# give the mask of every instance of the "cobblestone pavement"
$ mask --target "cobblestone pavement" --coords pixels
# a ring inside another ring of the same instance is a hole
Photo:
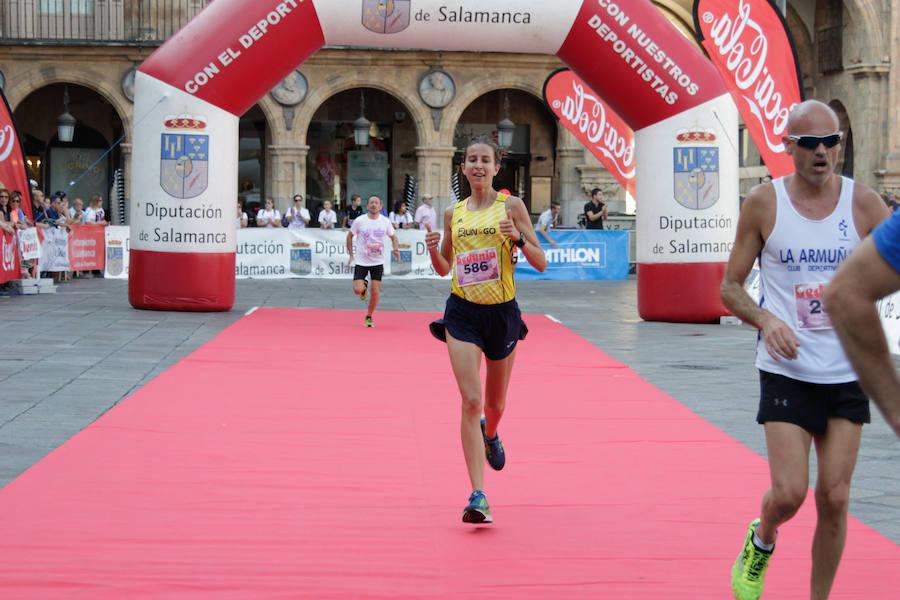
[[[56,294],[0,297],[0,339],[7,351],[0,361],[0,487],[10,481],[126,397],[218,334],[254,306],[344,309],[359,311],[360,322],[364,314],[347,280],[238,280],[234,309],[221,313],[197,313],[141,311],[129,307],[126,281],[82,279],[59,285]],[[753,364],[756,330],[748,326],[679,324],[641,321],[636,310],[636,284],[633,278],[625,281],[554,282],[536,281],[519,283],[519,300],[523,313],[549,314],[717,427],[762,456],[766,453],[762,428],[754,422],[759,380]],[[900,443],[873,407],[873,424],[866,426],[852,490],[851,514],[900,544]],[[385,279],[379,310],[442,312],[449,286],[446,281]],[[748,490],[748,494],[761,494],[762,490]]]

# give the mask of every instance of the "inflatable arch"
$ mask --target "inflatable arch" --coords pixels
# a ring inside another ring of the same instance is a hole
[[[486,3],[474,0],[217,0],[149,57],[136,75],[133,144],[129,300],[137,308],[169,310],[228,310],[234,301],[236,240],[233,213],[237,193],[238,117],[323,45],[556,54],[635,130],[637,224],[638,306],[642,319],[706,323],[726,314],[717,293],[734,235],[738,208],[737,111],[714,66],[646,0],[570,0]],[[582,126],[602,137],[584,92],[572,91]]]

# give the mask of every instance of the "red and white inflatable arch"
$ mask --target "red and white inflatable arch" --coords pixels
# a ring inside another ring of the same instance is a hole
[[[711,321],[726,313],[717,293],[735,230],[738,206],[737,111],[715,67],[646,0],[580,0],[483,2],[468,0],[217,0],[147,59],[136,76],[135,114],[142,117],[134,132],[129,299],[134,307],[169,310],[227,310],[233,305],[235,281],[235,200],[237,196],[238,117],[322,45],[416,48],[557,54],[635,130],[639,313],[644,319],[697,322]]]

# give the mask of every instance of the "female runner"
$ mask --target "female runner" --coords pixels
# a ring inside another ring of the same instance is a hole
[[[444,210],[444,236],[429,229],[425,239],[435,271],[442,276],[452,271],[452,289],[446,304],[444,318],[431,324],[432,334],[447,343],[450,361],[462,398],[461,440],[472,491],[461,520],[468,523],[493,522],[483,488],[485,458],[494,470],[501,470],[505,463],[505,452],[497,431],[503,413],[517,343],[527,332],[515,298],[514,271],[518,247],[533,267],[542,273],[547,266],[525,205],[520,198],[495,191],[492,180],[500,168],[500,154],[496,145],[485,136],[477,136],[467,144],[461,169],[471,188],[471,196]],[[480,366],[482,353],[486,361],[483,416]]]

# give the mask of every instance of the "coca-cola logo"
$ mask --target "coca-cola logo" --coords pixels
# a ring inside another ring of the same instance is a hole
[[[16,138],[14,129],[9,123],[4,127],[0,128],[0,162],[5,161],[9,156],[13,150],[14,144]]]
[[[8,236],[5,234],[0,234],[0,238],[2,238],[2,248],[0,248],[0,261],[3,261],[0,265],[0,270],[5,271],[13,271],[15,267],[15,255],[16,249],[15,238],[12,236]]]
[[[629,129],[626,133],[620,132],[621,125],[617,127],[607,115],[608,108],[603,101],[589,92],[581,82],[572,80],[570,93],[561,99],[548,99],[553,110],[570,124],[576,131],[582,133],[580,137],[592,151],[600,152],[614,167],[620,177],[627,180],[634,178],[633,160],[634,156],[633,134]]]
[[[735,6],[729,2],[720,9],[724,12],[717,17],[712,11],[704,11],[701,19],[704,26],[709,26],[707,38],[710,44],[704,43],[712,55],[711,45],[721,58],[718,63],[724,66],[752,115],[758,122],[769,150],[779,153],[785,151],[781,138],[785,132],[790,111],[799,99],[799,93],[789,88],[793,72],[785,73],[783,66],[773,64],[771,59],[783,61],[782,51],[787,51],[793,57],[789,47],[770,54],[770,43],[767,33],[775,30],[761,25],[751,12],[752,5],[750,0],[740,0],[733,15],[727,9]]]

